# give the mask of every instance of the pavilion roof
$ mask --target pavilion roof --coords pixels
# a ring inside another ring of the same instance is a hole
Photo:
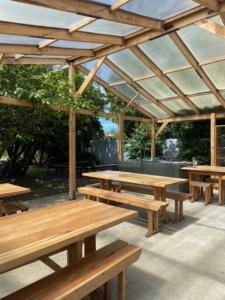
[[[133,105],[143,113],[152,118],[163,120],[171,117],[204,114],[210,112],[224,112],[225,106],[225,1],[213,0],[116,0],[83,1],[79,0],[56,0],[52,1],[42,0],[0,0],[0,64],[50,64],[57,65],[74,64],[79,69],[86,74],[91,71],[101,57],[105,57],[94,78],[97,82],[125,101]]]

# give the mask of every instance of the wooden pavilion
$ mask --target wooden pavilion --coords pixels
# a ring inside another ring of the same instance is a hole
[[[211,120],[211,164],[216,165],[216,120],[225,118],[225,26],[225,0],[166,0],[162,5],[159,0],[100,0],[96,1],[76,0],[56,0],[52,1],[42,0],[2,0],[0,4],[0,64],[32,64],[69,65],[69,80],[73,91],[72,81],[76,68],[88,76],[78,91],[81,95],[90,82],[94,80],[115,95],[144,114],[147,118],[127,117],[123,110],[119,117],[119,160],[123,161],[123,126],[125,120],[131,120],[151,124],[152,156],[155,157],[155,142],[157,138],[167,125],[172,122]],[[74,111],[69,110],[69,134],[70,148],[69,163],[70,169],[69,173],[70,199],[74,198],[76,187],[75,162],[75,126],[76,114],[92,115],[91,111],[83,110]],[[0,97],[0,104],[28,107],[32,105],[24,100],[6,97]],[[51,107],[56,110],[65,111],[63,107]],[[160,124],[159,130],[155,131],[155,124]],[[108,117],[116,117],[111,115],[102,113]]]

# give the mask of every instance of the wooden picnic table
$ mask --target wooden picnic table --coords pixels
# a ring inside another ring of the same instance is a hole
[[[6,210],[11,209],[10,208],[10,205],[12,206],[12,207],[12,211],[13,210],[17,209],[13,207],[14,206],[16,205],[12,204],[7,204],[7,209],[6,208],[5,199],[9,197],[30,193],[31,191],[29,188],[23,187],[16,185],[8,183],[3,183],[1,184],[0,185],[0,215],[4,215]],[[21,205],[20,205],[21,207],[23,206]]]
[[[85,176],[98,179],[101,184],[101,188],[106,188],[110,189],[110,186],[113,180],[114,181],[122,183],[128,183],[148,186],[154,189],[154,196],[155,200],[159,199],[162,201],[166,201],[166,189],[169,187],[174,185],[187,183],[188,179],[169,177],[161,176],[145,174],[125,172],[117,171],[107,170],[105,171],[83,173],[83,176]]]
[[[122,208],[112,206],[88,200],[79,200],[77,201],[68,201],[62,204],[54,205],[49,207],[27,212],[20,214],[5,217],[0,219],[1,236],[0,243],[0,273],[2,273],[29,263],[36,260],[40,259],[49,265],[55,267],[56,263],[51,264],[50,255],[64,250],[68,250],[68,264],[78,260],[82,254],[81,247],[83,238],[86,241],[85,254],[89,254],[95,251],[96,243],[95,238],[97,233],[125,221],[137,217],[137,212]]]
[[[213,176],[217,177],[218,181],[218,192],[219,190],[218,199],[219,203],[221,206],[224,202],[224,191],[223,184],[225,173],[225,167],[217,166],[203,165],[199,165],[201,166],[192,166],[180,168],[183,170],[188,172],[189,180],[189,185],[191,181],[193,176]]]

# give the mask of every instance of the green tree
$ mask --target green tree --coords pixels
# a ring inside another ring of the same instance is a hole
[[[34,105],[34,109],[8,107],[4,106],[0,106],[0,159],[5,151],[7,152],[9,159],[8,158],[7,171],[9,176],[15,176],[24,175],[32,161],[36,152],[52,154],[67,157],[68,153],[68,116],[63,113],[55,112],[49,109],[49,104],[63,105],[68,107],[93,109],[96,113],[104,108],[105,96],[97,85],[91,83],[83,96],[73,94],[69,92],[68,77],[67,70],[57,71],[58,72],[49,71],[46,66],[32,65],[24,66],[19,65],[15,66],[0,66],[0,95],[14,97],[28,101]],[[88,139],[92,139],[103,135],[103,131],[97,117],[77,117],[78,127],[78,144],[80,148],[82,138],[85,150],[89,144]],[[74,79],[78,89],[84,78],[79,72]]]

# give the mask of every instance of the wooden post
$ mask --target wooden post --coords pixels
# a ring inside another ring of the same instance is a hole
[[[69,115],[69,198],[70,200],[75,199],[76,195],[76,144],[76,116],[75,112],[71,109],[70,108]],[[72,63],[70,63],[69,68],[69,81],[70,89],[75,92],[75,83],[74,78],[75,72],[75,68]]]
[[[216,165],[216,115],[217,114],[213,113],[211,115],[211,165],[214,166]]]
[[[124,115],[122,114],[120,114],[119,119],[118,136],[118,161],[121,162],[124,160]]]
[[[155,127],[155,123],[153,120],[151,127],[152,125],[151,130],[151,159],[154,159],[156,156],[156,142]]]

